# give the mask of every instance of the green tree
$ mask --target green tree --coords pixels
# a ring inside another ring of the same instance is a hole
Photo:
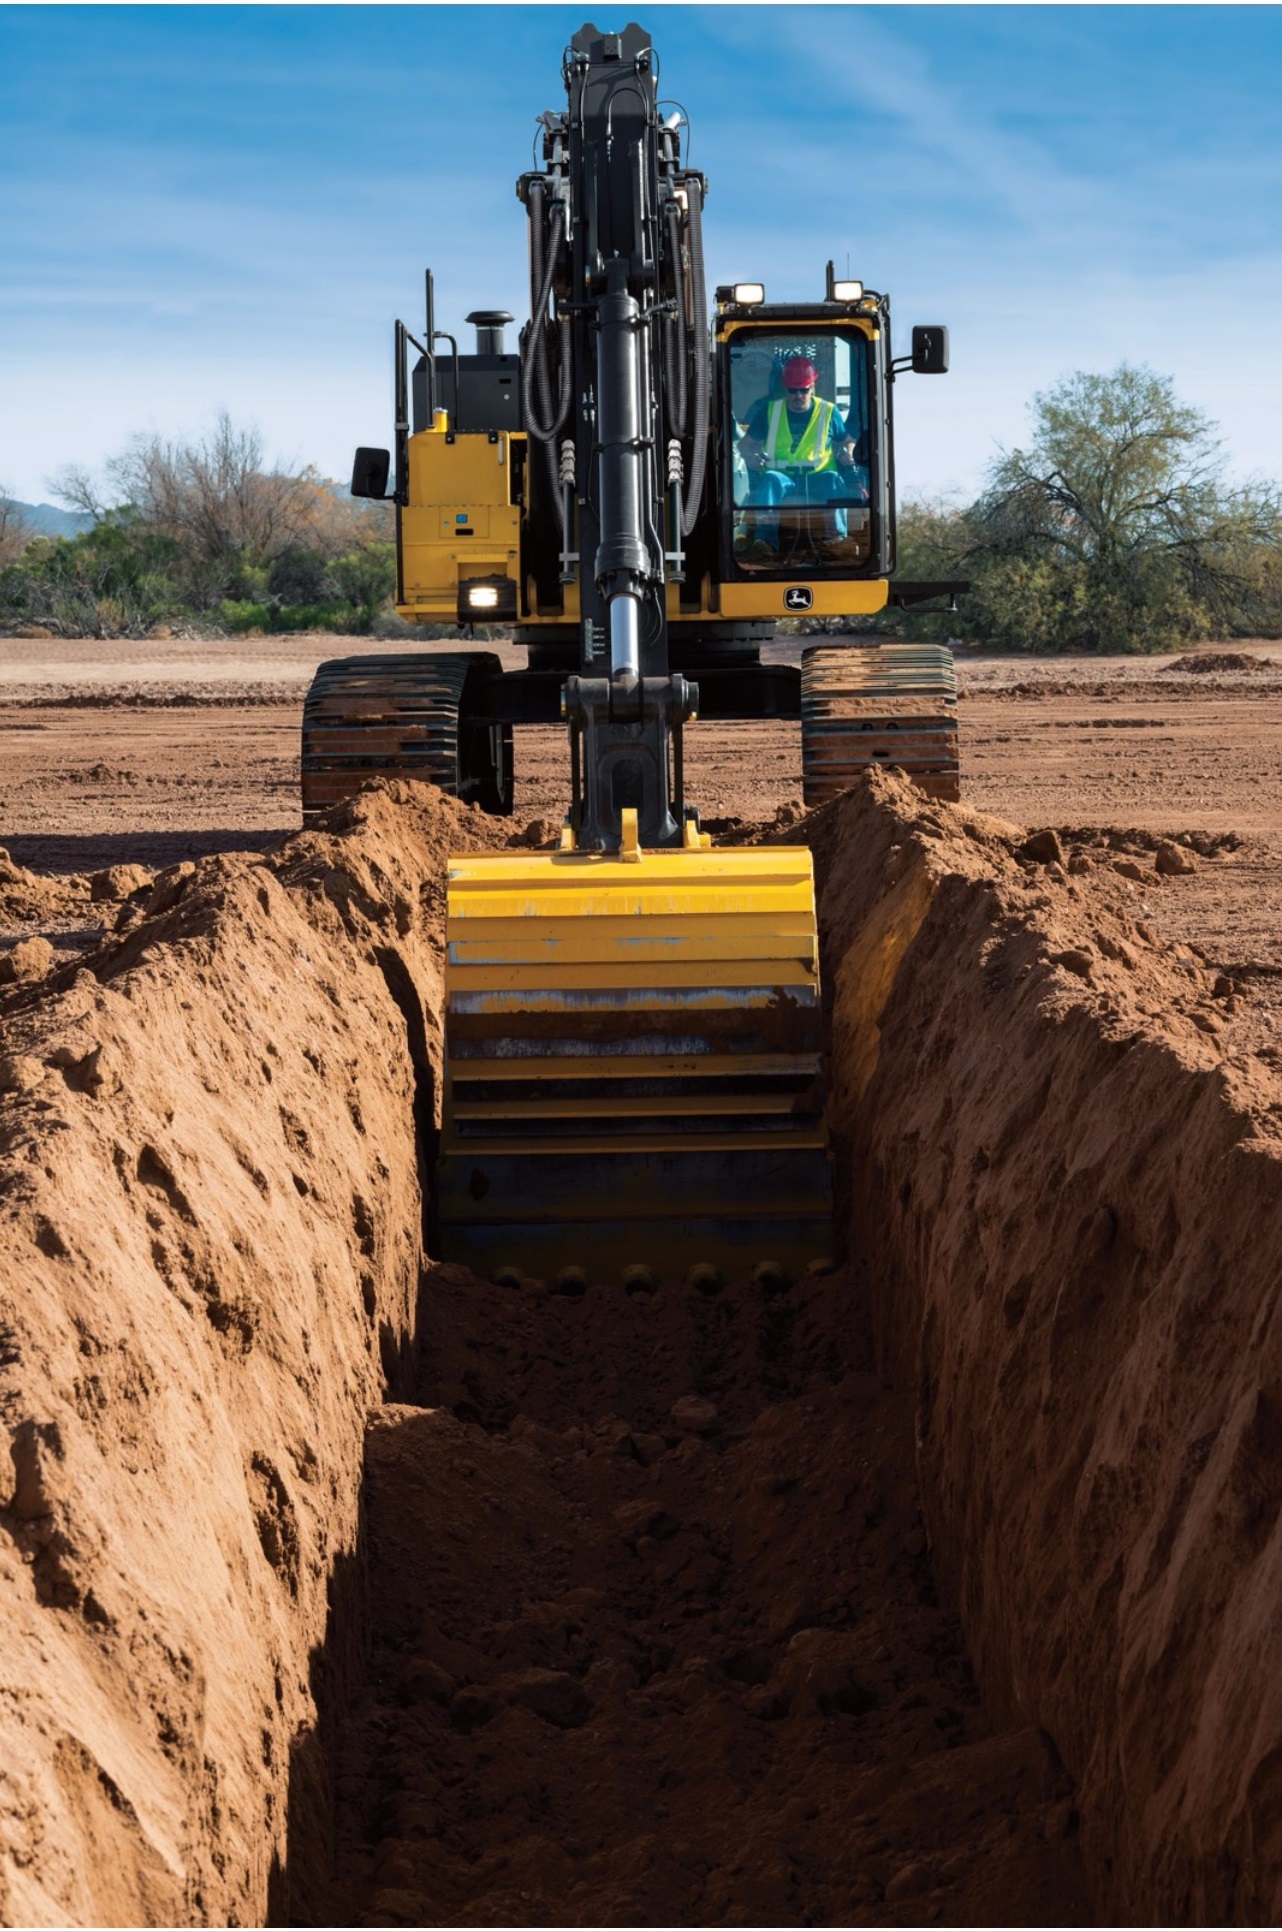
[[[354,613],[354,628],[366,631],[395,593],[396,569],[394,542],[374,541],[352,549],[335,559],[330,569],[344,600]]]
[[[1237,626],[1251,604],[1262,620],[1276,587],[1264,563],[1282,533],[1282,508],[1276,488],[1260,485],[1231,489],[1224,483],[1222,454],[1215,428],[1200,411],[1178,402],[1171,379],[1124,363],[1109,375],[1076,374],[1033,400],[1033,435],[1027,448],[1002,453],[990,471],[984,494],[967,515],[973,543],[961,560],[975,583],[966,614],[980,636],[1024,650],[1158,651]]]
[[[54,553],[23,578],[7,578],[0,614],[31,616],[33,604],[57,604],[42,614],[66,631],[92,631],[103,622],[136,628],[148,606],[236,631],[309,627],[369,627],[394,589],[389,505],[355,502],[311,468],[295,470],[266,466],[261,436],[222,413],[200,438],[186,441],[139,435],[107,463],[102,480],[73,465],[50,484],[60,499],[95,518],[80,547]],[[164,559],[165,595],[154,581],[147,599],[96,584],[104,552],[128,533],[125,548]]]

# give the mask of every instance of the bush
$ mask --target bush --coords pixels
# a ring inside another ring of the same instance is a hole
[[[232,635],[241,635],[256,632],[264,632],[271,628],[270,620],[273,613],[268,605],[249,600],[224,600],[215,606],[208,614],[213,623],[220,629]]]
[[[396,573],[395,548],[393,543],[376,541],[348,551],[332,561],[332,575],[343,598],[356,614],[355,630],[368,631],[381,610],[390,603],[395,591]]]
[[[292,545],[272,559],[267,575],[267,587],[273,597],[287,604],[319,604],[343,593],[321,554],[298,545]]]
[[[0,572],[0,620],[44,623],[64,635],[145,635],[155,624],[182,613],[183,603],[177,580],[182,561],[176,545],[161,534],[143,527],[127,512],[113,512],[93,528],[70,539],[38,538],[27,544],[19,559]]]

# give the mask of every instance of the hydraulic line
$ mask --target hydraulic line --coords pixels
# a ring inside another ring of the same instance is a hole
[[[702,190],[698,178],[687,176],[687,185],[691,275],[692,321],[695,340],[695,359],[693,443],[687,491],[682,516],[682,533],[689,536],[696,522],[703,492],[708,440],[709,362],[706,338],[706,293],[701,229]]]
[[[545,193],[543,183],[537,179],[530,183],[531,303],[531,331],[533,335],[535,318],[540,314],[539,293],[543,286],[544,263]],[[534,353],[532,357],[543,421],[550,419],[552,409],[550,380],[545,355]],[[532,344],[536,349],[541,344]]]
[[[556,438],[568,419],[572,393],[570,331],[568,319],[558,323],[559,387],[555,415],[548,421],[551,410],[551,380],[547,337],[548,305],[561,246],[564,211],[558,203],[549,218],[546,263],[543,257],[543,185],[535,180],[530,189],[532,312],[522,365],[522,402],[527,432],[543,447],[555,514],[563,551],[569,544],[555,445]],[[536,386],[542,411],[535,404]]]
[[[684,306],[684,278],[681,265],[680,208],[674,199],[666,204],[666,220],[676,296],[676,309],[666,318],[664,366],[671,434],[679,438],[687,434],[688,379],[688,336]]]

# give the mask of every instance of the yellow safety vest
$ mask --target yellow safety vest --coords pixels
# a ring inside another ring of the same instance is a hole
[[[764,452],[768,465],[784,467],[803,467],[818,471],[836,467],[829,439],[829,431],[835,405],[816,397],[808,424],[797,442],[793,443],[786,401],[782,399],[770,402]]]

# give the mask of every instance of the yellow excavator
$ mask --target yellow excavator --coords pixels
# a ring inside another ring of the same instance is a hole
[[[790,1277],[833,1252],[814,889],[806,847],[714,849],[684,788],[683,733],[691,723],[801,716],[805,801],[831,798],[874,764],[898,767],[936,796],[957,797],[955,692],[950,654],[937,646],[819,643],[797,667],[761,661],[781,617],[851,615],[955,593],[955,583],[887,585],[894,569],[893,382],[899,373],[947,370],[947,331],[916,327],[910,357],[891,357],[889,299],[828,269],[822,301],[778,304],[752,282],[716,288],[710,341],[700,234],[707,181],[682,163],[683,113],[660,100],[651,37],[634,23],[614,34],[585,24],[563,55],[566,107],[540,116],[542,166],[516,183],[528,218],[531,314],[514,355],[505,348],[506,312],[474,311],[475,354],[435,326],[431,272],[422,340],[395,324],[395,450],[358,449],[351,493],[396,503],[397,609],[410,622],[508,625],[528,659],[521,670],[480,649],[350,657],[320,666],[305,702],[301,767],[305,818],[379,775],[425,779],[496,814],[512,811],[514,727],[563,721],[568,735],[570,800],[558,851],[459,855],[448,866],[446,1064],[435,1214],[440,1252],[485,1273],[593,1279]]]

